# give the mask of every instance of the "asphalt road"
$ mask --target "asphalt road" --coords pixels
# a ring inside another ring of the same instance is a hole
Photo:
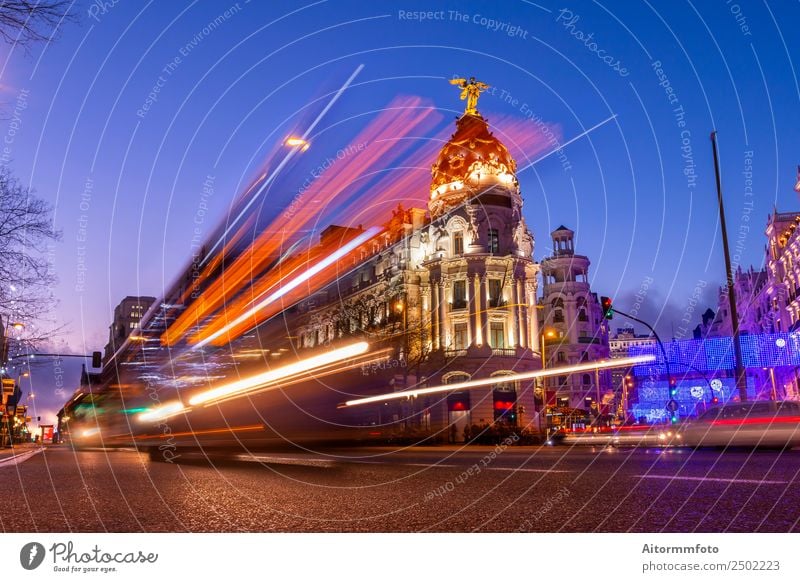
[[[800,531],[800,451],[704,451],[643,449],[541,448],[510,447],[500,452],[490,447],[471,447],[458,452],[451,448],[415,448],[400,452],[370,448],[310,455],[287,453],[244,459],[191,459],[185,455],[176,463],[153,462],[136,450],[76,451],[59,445],[17,464],[0,466],[0,490],[5,508],[0,514],[0,529],[7,531],[111,531],[115,532],[282,531],[358,531],[625,532],[711,532]]]

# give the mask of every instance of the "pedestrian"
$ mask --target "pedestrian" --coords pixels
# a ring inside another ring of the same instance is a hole
[[[463,431],[464,442],[467,443],[470,441],[470,427],[469,423],[465,423]]]
[[[457,441],[457,433],[458,433],[456,424],[454,422],[452,425],[451,423],[450,434],[450,442],[452,443],[456,443]]]

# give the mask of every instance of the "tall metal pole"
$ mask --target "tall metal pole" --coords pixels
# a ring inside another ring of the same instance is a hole
[[[742,363],[740,340],[739,322],[736,303],[735,290],[730,257],[723,201],[716,135],[717,131],[712,131],[711,138],[714,162],[719,213],[726,270],[727,285],[730,313],[732,321],[736,384],[741,402],[747,401],[747,389],[745,372]]]

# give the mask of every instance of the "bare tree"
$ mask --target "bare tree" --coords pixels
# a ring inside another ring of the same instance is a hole
[[[24,45],[37,42],[48,41],[61,22],[71,18],[68,11],[74,2],[70,0],[0,0],[0,35],[7,42]]]
[[[54,249],[53,244],[60,239],[61,233],[54,229],[52,221],[52,208],[47,202],[35,196],[30,189],[19,184],[8,168],[0,168],[0,315],[13,322],[19,321],[25,324],[24,338],[28,341],[46,340],[47,331],[37,328],[37,323],[54,308],[56,303],[52,289],[57,280],[52,263]]]

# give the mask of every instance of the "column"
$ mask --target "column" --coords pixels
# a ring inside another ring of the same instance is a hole
[[[477,345],[476,316],[477,309],[475,299],[475,286],[468,273],[465,284],[467,297],[467,303],[469,312],[467,330],[468,328],[468,346]]]
[[[513,347],[519,347],[522,345],[519,324],[520,301],[518,291],[517,280],[512,277],[511,284],[511,298],[512,308],[510,312],[511,328],[510,326]]]
[[[480,308],[480,326],[485,345],[490,345],[489,337],[488,314],[487,295],[488,297],[488,278],[484,272],[480,278],[479,290]]]
[[[541,352],[540,341],[540,334],[538,320],[538,314],[536,306],[536,296],[533,285],[525,282],[525,290],[527,309],[529,336],[529,345],[533,351]]]
[[[520,347],[526,348],[528,344],[527,339],[527,330],[526,321],[527,303],[523,285],[522,279],[518,279],[514,282],[516,291],[518,307],[517,314],[517,322],[519,338],[519,343]]]
[[[447,305],[446,290],[447,280],[443,276],[439,291],[440,307],[440,338],[442,349],[447,349],[448,345],[448,330],[449,328],[447,320]]]
[[[480,283],[479,276],[475,273],[473,283],[473,288],[474,318],[473,322],[475,331],[476,343],[478,346],[482,345],[484,341],[484,337],[481,325],[481,304]]]
[[[439,283],[438,282],[431,284],[431,321],[434,349],[441,349],[441,344],[440,338],[441,334],[441,327],[439,321]]]

